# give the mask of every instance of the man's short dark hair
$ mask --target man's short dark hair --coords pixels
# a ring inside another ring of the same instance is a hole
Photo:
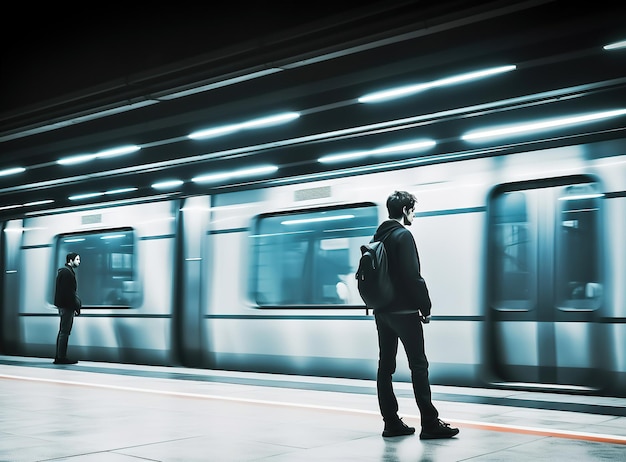
[[[413,208],[417,201],[416,197],[412,194],[408,192],[404,191],[395,191],[388,197],[386,205],[390,219],[396,219],[402,217],[404,208],[411,209]]]
[[[78,255],[78,253],[72,252],[71,252],[66,255],[66,264],[75,259]]]

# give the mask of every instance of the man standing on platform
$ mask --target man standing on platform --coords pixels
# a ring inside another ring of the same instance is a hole
[[[69,338],[73,325],[74,315],[80,315],[81,305],[81,301],[77,294],[77,284],[76,275],[74,270],[80,265],[80,256],[73,252],[66,255],[66,263],[64,267],[58,269],[56,280],[54,303],[58,309],[60,317],[60,324],[56,344],[56,350],[54,364],[77,364],[76,360],[68,359],[67,352]]]
[[[380,409],[384,422],[383,437],[393,437],[413,434],[416,429],[405,424],[398,416],[398,403],[392,387],[392,376],[396,369],[396,360],[398,341],[402,342],[408,358],[414,394],[421,417],[420,439],[451,438],[458,434],[459,430],[440,420],[438,412],[432,402],[427,359],[425,352],[423,324],[429,323],[431,316],[431,302],[426,284],[421,276],[419,255],[413,236],[405,227],[413,223],[415,206],[417,201],[414,195],[404,191],[395,191],[388,198],[386,203],[389,219],[379,226],[373,238],[377,241],[383,240],[388,259],[389,273],[395,295],[389,304],[373,310],[378,333],[379,359],[377,378],[377,392]]]

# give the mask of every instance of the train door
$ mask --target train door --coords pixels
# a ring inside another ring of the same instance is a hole
[[[507,185],[496,188],[490,198],[488,250],[489,352],[495,381],[514,386],[590,391],[599,387],[602,380],[598,361],[604,348],[596,318],[603,301],[601,218],[602,195],[599,191],[599,185],[586,176],[539,183]]]

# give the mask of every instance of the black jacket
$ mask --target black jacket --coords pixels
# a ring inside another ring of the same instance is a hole
[[[421,275],[419,257],[415,241],[410,231],[396,220],[387,220],[379,226],[374,236],[374,240],[384,239],[384,243],[388,258],[389,272],[394,288],[394,300],[387,306],[378,310],[382,312],[415,312],[420,311],[423,316],[431,315],[431,302],[426,284]]]
[[[77,283],[75,273],[72,267],[66,265],[57,271],[56,283],[54,301],[54,305],[60,308],[67,308],[77,310],[81,308],[81,302],[77,295]]]

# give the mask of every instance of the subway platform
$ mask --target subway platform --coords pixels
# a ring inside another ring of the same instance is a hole
[[[461,429],[458,437],[445,440],[422,440],[416,435],[383,439],[374,382],[370,381],[103,363],[82,361],[75,365],[55,366],[50,359],[7,356],[0,356],[0,461],[34,462],[39,461],[133,462],[148,461],[263,461],[272,462],[327,461],[473,461],[626,461],[626,398],[617,398],[439,386],[433,386],[433,397],[442,419]],[[408,383],[397,383],[396,388],[403,420],[419,430],[419,415]]]

